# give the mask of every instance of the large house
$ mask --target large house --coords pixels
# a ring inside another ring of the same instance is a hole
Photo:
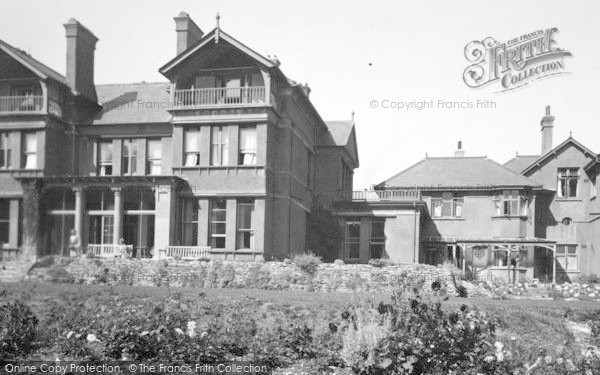
[[[352,176],[359,163],[353,121],[325,122],[309,99],[310,88],[286,78],[277,59],[263,56],[223,31],[218,25],[206,35],[184,11],[175,17],[177,54],[158,70],[168,79],[164,83],[94,84],[94,53],[98,38],[74,18],[65,23],[67,51],[66,77],[53,70],[25,52],[0,40],[0,243],[4,253],[17,252],[23,258],[66,253],[73,228],[84,249],[98,255],[115,254],[125,246],[137,257],[277,258],[305,251],[310,218],[321,194],[338,195],[352,189]]]
[[[373,191],[354,192],[351,200],[341,200],[335,203],[336,212],[345,228],[343,255],[348,260],[363,261],[373,258],[389,258],[395,261],[437,264],[447,262],[453,263],[466,273],[481,278],[496,278],[521,281],[537,279],[543,281],[572,279],[582,274],[600,274],[600,206],[596,181],[600,170],[600,157],[571,137],[553,148],[552,139],[554,118],[548,106],[541,122],[541,155],[518,155],[503,165],[485,157],[467,157],[459,142],[458,149],[453,157],[428,157],[377,185]]]

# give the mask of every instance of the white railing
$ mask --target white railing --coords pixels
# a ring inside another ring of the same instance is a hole
[[[266,93],[264,86],[248,86],[250,87],[228,88],[205,88],[191,89],[175,90],[174,95],[174,108],[181,109],[189,109],[205,107],[226,106],[256,105],[265,103]]]
[[[87,244],[87,251],[95,256],[100,257],[104,257],[108,258],[113,257],[126,257],[128,253],[132,255],[133,245],[124,245],[102,244]]]
[[[351,191],[343,191],[332,193],[324,193],[322,196],[323,199],[334,201],[360,201],[371,202],[394,201],[410,201],[421,200],[421,192],[416,189],[400,189],[395,190],[373,190]]]
[[[33,113],[42,111],[43,107],[43,95],[28,95],[26,96],[0,96],[0,113]]]
[[[168,246],[165,250],[160,252],[160,258],[166,258],[170,259],[174,258],[178,258],[186,260],[199,260],[203,259],[208,260],[210,259],[210,248],[201,246]]]

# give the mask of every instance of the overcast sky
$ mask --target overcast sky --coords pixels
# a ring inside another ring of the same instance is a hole
[[[458,140],[462,140],[467,156],[487,156],[502,163],[514,156],[517,151],[521,154],[540,154],[540,121],[546,105],[550,105],[555,116],[554,143],[562,142],[572,132],[574,137],[596,152],[600,151],[600,1],[347,1],[72,1],[3,1],[0,17],[0,38],[20,48],[61,73],[65,72],[65,44],[63,24],[72,16],[91,29],[99,39],[96,52],[96,83],[166,81],[157,69],[175,56],[174,16],[183,10],[187,12],[206,33],[215,28],[215,13],[220,12],[222,29],[258,52],[279,57],[283,71],[288,77],[311,86],[311,100],[326,121],[349,119],[354,109],[361,167],[355,173],[355,188],[361,189],[382,181],[426,156],[452,156]],[[558,46],[572,52],[573,57],[564,61],[569,74],[537,81],[520,90],[497,94],[498,85],[477,89],[468,88],[461,77],[468,64],[463,54],[466,43],[490,37],[504,42],[537,29],[559,28],[556,38]],[[418,111],[380,108],[383,100],[397,101],[434,100],[435,108]],[[437,109],[438,99],[445,102],[493,100],[496,109]],[[378,100],[379,108],[371,108],[371,100]]]

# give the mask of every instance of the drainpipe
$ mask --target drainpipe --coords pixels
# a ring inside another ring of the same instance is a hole
[[[413,202],[414,223],[413,224],[413,263],[418,263],[418,260],[416,252],[417,250],[417,245],[416,247],[417,239],[416,226],[417,222],[416,203],[417,202]]]

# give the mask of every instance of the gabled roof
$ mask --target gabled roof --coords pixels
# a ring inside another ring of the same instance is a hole
[[[571,135],[566,140],[534,161],[527,167],[522,172],[524,175],[530,172],[539,166],[545,163],[548,159],[557,154],[563,151],[567,146],[571,145],[581,150],[581,152],[591,157],[596,157],[596,154],[579,142],[575,140]]]
[[[378,185],[379,187],[444,188],[480,188],[523,187],[540,187],[540,185],[486,157],[438,157],[432,158],[428,157],[392,177]]]
[[[279,63],[263,56],[245,45],[226,33],[221,29],[216,28],[199,40],[197,43],[181,53],[158,70],[161,74],[166,75],[175,67],[192,56],[198,51],[212,42],[219,42],[222,40],[227,42],[246,54],[261,64],[269,68],[277,67]]]
[[[45,80],[49,78],[62,84],[70,88],[70,86],[65,77],[59,73],[35,59],[23,51],[1,40],[0,41],[0,49],[27,68],[41,79]]]
[[[509,169],[516,173],[520,173],[538,159],[539,159],[540,155],[518,155],[505,163],[504,166]]]
[[[171,116],[167,109],[169,110],[170,96],[167,91],[170,85],[167,81],[159,83],[140,83],[96,85],[98,101],[102,108],[99,114],[92,121],[92,125],[160,123],[167,123],[171,120]]]
[[[344,148],[348,153],[350,157],[354,162],[357,168],[359,165],[358,150],[356,140],[355,125],[353,120],[344,120],[340,121],[325,121],[328,131],[325,139],[320,141],[321,145],[328,146],[339,146]]]

